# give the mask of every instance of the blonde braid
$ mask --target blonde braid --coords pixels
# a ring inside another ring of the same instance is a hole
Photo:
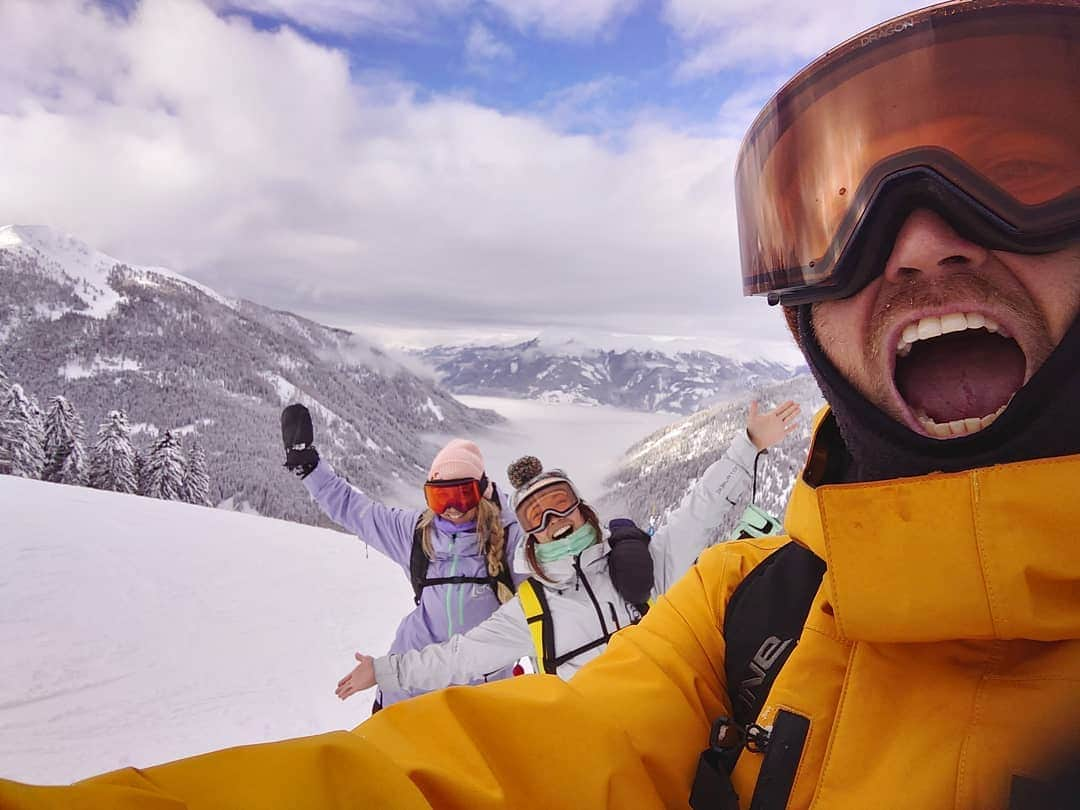
[[[434,559],[434,551],[430,534],[430,528],[434,520],[435,516],[434,512],[429,508],[422,513],[418,522],[417,527],[421,531],[422,539],[422,549],[429,560]]]
[[[482,498],[478,506],[477,523],[477,535],[480,546],[485,555],[488,572],[491,577],[498,577],[504,568],[505,530],[502,521],[501,511],[495,503],[486,498]],[[514,596],[504,583],[499,582],[497,586],[497,594],[500,603],[504,603]]]

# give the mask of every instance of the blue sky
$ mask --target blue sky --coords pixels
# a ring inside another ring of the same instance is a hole
[[[676,33],[663,19],[663,4],[655,0],[629,5],[625,14],[614,16],[602,26],[564,35],[515,25],[510,15],[477,3],[461,13],[430,14],[423,23],[407,30],[376,25],[335,28],[313,26],[309,17],[250,9],[249,4],[224,1],[218,6],[223,15],[244,17],[262,31],[290,24],[314,42],[347,51],[354,74],[377,72],[392,75],[414,85],[420,94],[445,94],[463,97],[499,111],[544,114],[565,103],[568,93],[577,99],[577,114],[559,122],[567,132],[610,132],[636,114],[647,113],[678,121],[685,126],[712,127],[723,101],[746,83],[760,78],[756,71],[737,67],[690,79],[677,74],[686,49]],[[800,63],[799,56],[781,60],[756,98],[762,102],[780,81],[782,68]],[[120,8],[132,6],[131,0],[116,0]]]
[[[763,102],[783,81],[825,49],[882,20],[920,5],[907,0],[306,0],[3,0],[0,11],[0,223],[47,224],[128,262],[169,266],[229,295],[244,297],[330,323],[413,344],[587,330],[686,337],[703,345],[745,345],[752,354],[793,353],[780,314],[740,294],[733,174],[738,141]]]

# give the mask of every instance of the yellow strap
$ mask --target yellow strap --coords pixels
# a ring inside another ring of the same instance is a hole
[[[532,638],[537,659],[542,671],[544,658],[543,641],[543,626],[546,618],[537,596],[532,581],[526,580],[518,586],[518,594]]]

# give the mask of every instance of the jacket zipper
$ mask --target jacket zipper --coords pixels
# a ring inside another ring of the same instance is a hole
[[[453,585],[448,585],[446,592],[445,606],[447,617],[448,628],[447,633],[447,639],[454,635],[453,624],[453,614],[452,605]],[[457,533],[451,535],[450,543],[451,563],[451,567],[449,576],[453,577],[456,573],[458,557],[455,551],[455,544]]]
[[[616,610],[614,604],[609,601],[608,604],[613,622],[615,623],[616,631],[621,629],[621,625],[618,620]]]
[[[578,576],[579,582],[583,584],[589,597],[592,602],[600,623],[601,628],[605,641],[610,637],[601,607],[580,565],[580,554],[574,557],[574,567]]]

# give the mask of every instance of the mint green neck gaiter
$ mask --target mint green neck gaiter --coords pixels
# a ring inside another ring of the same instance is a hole
[[[566,537],[545,543],[535,543],[535,551],[537,560],[541,563],[548,563],[579,554],[587,548],[595,543],[597,539],[595,528],[590,523],[586,523]]]

